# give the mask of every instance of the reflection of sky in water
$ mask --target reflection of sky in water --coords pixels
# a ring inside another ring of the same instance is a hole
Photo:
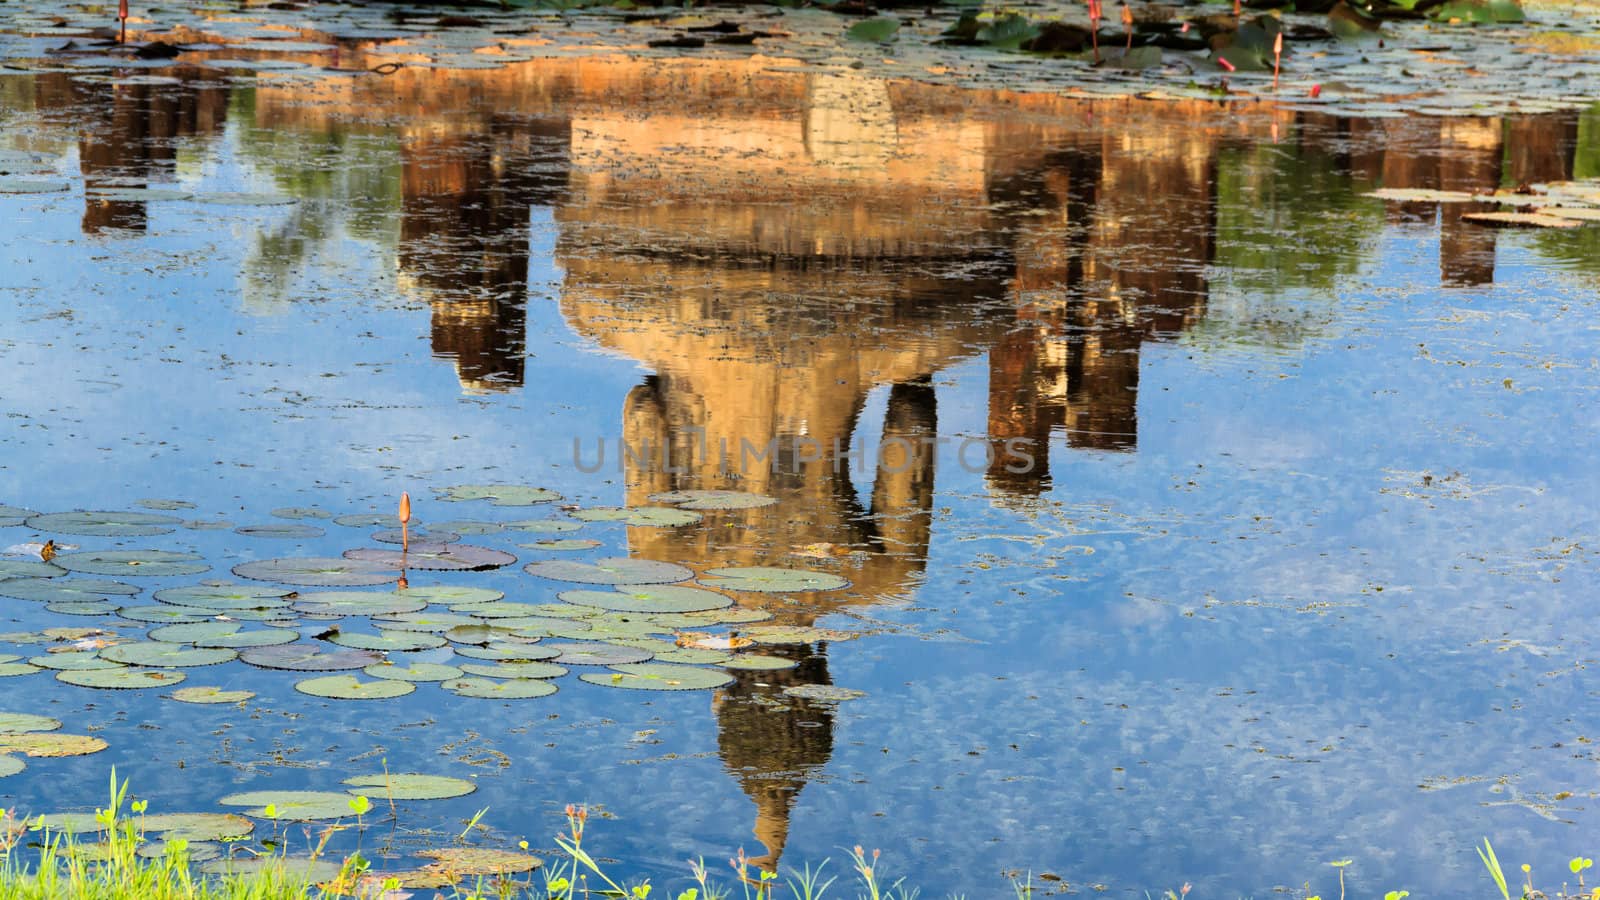
[[[886,632],[827,648],[832,683],[869,692],[836,713],[828,756],[797,797],[784,859],[841,858],[840,844],[880,846],[929,890],[990,894],[1004,870],[1025,867],[1126,890],[1195,881],[1210,893],[1261,893],[1280,883],[1332,890],[1326,859],[1352,855],[1356,890],[1443,888],[1479,878],[1469,846],[1488,833],[1507,859],[1553,865],[1581,848],[1594,766],[1584,743],[1590,551],[1582,545],[1595,520],[1593,364],[1587,357],[1593,276],[1552,270],[1527,234],[1501,237],[1493,286],[1441,291],[1437,225],[1408,223],[1374,232],[1335,283],[1252,296],[1251,273],[1215,272],[1209,317],[1179,338],[1138,346],[1137,452],[1051,447],[1049,488],[1036,498],[995,499],[983,474],[940,459],[928,560],[910,600],[847,611]],[[201,515],[252,525],[280,505],[387,511],[401,488],[413,491],[421,519],[490,518],[483,507],[431,503],[426,487],[494,481],[548,485],[581,502],[624,503],[621,475],[582,475],[571,464],[571,437],[616,439],[620,412],[646,367],[577,333],[557,303],[570,274],[557,264],[559,216],[533,208],[523,387],[468,392],[428,345],[432,309],[397,286],[393,246],[340,232],[292,276],[291,303],[240,302],[255,242],[303,209],[152,206],[144,235],[82,236],[79,195],[4,199],[12,237],[0,247],[0,290],[11,308],[0,341],[0,501],[45,509],[126,507],[141,497],[185,497]],[[445,831],[483,805],[507,835],[546,845],[562,803],[585,799],[618,816],[594,828],[601,851],[639,861],[651,875],[680,877],[684,857],[750,848],[753,807],[717,756],[719,717],[708,695],[618,695],[564,678],[554,698],[506,707],[462,703],[427,686],[401,703],[320,706],[292,693],[293,676],[230,665],[191,673],[191,683],[256,689],[261,717],[61,686],[40,675],[5,685],[75,728],[103,724],[112,749],[90,758],[39,762],[4,783],[8,804],[93,804],[109,762],[151,796],[214,798],[239,785],[327,786],[388,759],[392,768],[482,775],[486,791],[453,802],[411,805],[404,821]],[[977,345],[933,376],[940,435],[983,436],[989,427],[991,366]],[[291,552],[334,552],[357,536],[329,525],[330,537],[301,546],[188,531],[139,545],[199,549],[217,566]],[[231,122],[211,175],[221,187],[272,188]],[[887,386],[868,389],[855,434],[870,441],[894,415]],[[469,579],[537,603],[555,592],[512,569]],[[1300,323],[1303,342],[1254,344],[1241,320]],[[34,606],[7,602],[8,629],[60,624]],[[618,547],[617,526],[585,526]],[[872,494],[871,476],[854,473],[859,496]]]

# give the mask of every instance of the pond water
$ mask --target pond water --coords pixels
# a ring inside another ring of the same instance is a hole
[[[861,843],[932,895],[999,896],[1009,873],[1049,873],[1041,888],[1135,896],[1193,881],[1200,897],[1335,891],[1337,857],[1355,894],[1491,889],[1471,848],[1487,834],[1507,861],[1554,873],[1595,834],[1594,625],[1600,228],[1501,231],[1462,219],[1494,204],[1398,202],[1366,196],[1379,187],[1480,192],[1600,175],[1600,111],[1477,118],[1348,117],[1256,105],[971,91],[751,60],[646,60],[608,56],[283,83],[193,63],[111,80],[65,71],[0,74],[0,138],[10,170],[66,184],[66,191],[0,195],[0,503],[35,511],[142,510],[189,522],[160,536],[91,536],[0,518],[0,543],[197,552],[209,572],[124,579],[141,590],[110,605],[150,608],[154,591],[224,579],[241,563],[373,547],[373,528],[320,517],[392,513],[407,490],[417,517],[518,561],[482,572],[407,571],[409,586],[483,587],[531,605],[583,586],[535,576],[523,564],[633,556],[692,567],[784,566],[843,575],[849,588],[799,593],[729,592],[739,608],[800,629],[762,649],[799,666],[737,673],[722,689],[648,693],[564,675],[550,696],[513,700],[460,698],[431,682],[392,700],[324,700],[293,689],[307,674],[229,662],[183,670],[188,684],[256,692],[242,704],[192,705],[155,690],[97,691],[34,673],[0,679],[4,711],[47,714],[110,745],[91,756],[34,759],[0,783],[0,804],[31,812],[92,809],[112,764],[156,810],[209,810],[238,790],[325,789],[383,768],[473,779],[476,794],[402,806],[362,839],[396,869],[488,806],[479,844],[551,852],[565,803],[590,803],[593,850],[675,892],[689,884],[686,858],[816,862]],[[650,495],[712,488],[776,498],[667,528],[595,520],[553,535],[481,524],[572,519],[575,507],[667,506]],[[137,640],[156,624],[5,598],[2,653],[34,658],[41,629],[83,625]],[[452,485],[536,485],[563,498],[531,507],[438,499]],[[396,662],[471,663],[446,647],[388,654]],[[325,649],[329,620],[272,615]],[[526,546],[551,537],[599,542],[562,550]]]

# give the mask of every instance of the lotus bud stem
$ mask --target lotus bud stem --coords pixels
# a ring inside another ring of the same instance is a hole
[[[126,21],[129,16],[129,11],[128,0],[119,0],[118,18],[120,25],[120,34],[119,43],[126,44]]]
[[[1127,42],[1125,52],[1131,51],[1132,47],[1134,32],[1134,21],[1130,6],[1124,3],[1121,12],[1121,20],[1125,28],[1127,37]]]

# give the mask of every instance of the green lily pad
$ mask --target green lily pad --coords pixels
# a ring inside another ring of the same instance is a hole
[[[671,504],[683,509],[707,511],[714,510],[732,510],[758,508],[773,505],[779,501],[774,497],[754,493],[718,490],[686,490],[652,494],[648,499],[653,502]]]
[[[368,675],[376,678],[414,682],[428,682],[445,681],[461,677],[463,673],[462,669],[450,665],[434,663],[418,662],[408,665],[386,663],[367,666],[362,670]]]
[[[292,791],[259,790],[236,793],[222,797],[218,802],[223,806],[252,807],[243,814],[255,818],[275,818],[266,814],[266,806],[275,807],[276,819],[298,821],[340,818],[353,815],[349,794],[329,791]]]
[[[111,550],[107,551],[85,551],[57,555],[52,562],[70,571],[84,574],[103,575],[160,577],[198,574],[209,570],[210,566],[203,562],[200,554],[155,550]]]
[[[517,629],[488,624],[478,624],[476,625],[459,625],[451,628],[444,633],[444,637],[452,643],[468,645],[486,645],[495,641],[515,639],[521,632]]]
[[[477,536],[501,533],[506,527],[504,523],[475,520],[450,520],[431,525],[429,530],[440,530],[465,535]]]
[[[358,669],[383,661],[381,654],[371,651],[352,649],[329,650],[312,644],[297,643],[283,645],[249,648],[240,652],[239,657],[241,661],[261,668],[294,671],[333,671]]]
[[[397,544],[408,544],[413,548],[419,545],[432,544],[447,544],[460,541],[462,537],[460,533],[441,529],[434,527],[412,529],[405,531],[398,529],[381,530],[370,535],[371,539],[380,543]]]
[[[182,682],[186,677],[182,672],[163,669],[148,669],[120,667],[113,669],[96,669],[72,671],[58,671],[55,676],[58,681],[84,687],[116,690],[170,687]]]
[[[673,648],[661,651],[653,651],[654,657],[653,662],[660,662],[693,665],[725,665],[732,660],[732,655],[721,651],[697,648]]]
[[[136,594],[141,590],[138,586],[121,582],[90,579],[16,578],[0,582],[0,596],[46,603],[75,602],[91,602],[114,596],[126,596]]]
[[[183,702],[197,704],[228,704],[245,702],[256,697],[255,692],[244,690],[228,690],[214,686],[197,686],[176,689],[170,696],[171,699]]]
[[[662,584],[685,581],[693,577],[692,570],[672,563],[627,557],[603,558],[592,563],[564,560],[550,560],[531,563],[524,567],[529,574],[551,579],[581,583],[613,585],[626,584]],[[0,590],[4,590],[4,583],[0,583]]]
[[[332,643],[348,648],[389,652],[403,652],[424,650],[445,646],[447,642],[444,638],[434,634],[404,631],[384,631],[376,635],[341,631],[327,638]]]
[[[292,591],[282,588],[254,585],[230,584],[216,584],[170,588],[156,592],[153,596],[158,602],[213,611],[230,611],[252,609],[276,609],[288,606],[289,601],[285,599]]]
[[[524,662],[468,663],[461,666],[461,670],[468,675],[491,678],[539,678],[544,679],[560,677],[568,673],[568,669],[552,663],[540,661],[526,661]]]
[[[255,580],[306,586],[361,586],[382,584],[397,581],[400,573],[395,568],[353,559],[308,557],[304,558],[279,558],[239,564],[231,569],[235,575]]]
[[[65,615],[104,616],[115,614],[118,609],[118,605],[105,601],[88,601],[84,602],[72,602],[50,603],[45,604],[44,610]]]
[[[442,633],[456,626],[482,624],[480,620],[459,613],[423,611],[419,612],[398,614],[373,620],[380,628],[397,630]]]
[[[200,871],[206,874],[235,876],[246,879],[257,879],[265,873],[275,873],[272,880],[281,884],[315,884],[329,881],[337,877],[341,869],[339,862],[325,858],[292,857],[269,854],[209,860],[201,864]],[[337,818],[339,814],[312,816],[286,815],[280,805],[279,818],[287,820]],[[263,819],[260,809],[249,813]],[[350,811],[347,805],[341,815],[349,815]],[[348,801],[348,795],[335,795]]]
[[[239,534],[252,537],[275,539],[311,539],[325,536],[325,530],[316,526],[300,523],[273,523],[269,524],[237,526],[234,531]]]
[[[115,669],[124,668],[121,664],[100,658],[98,651],[70,651],[66,652],[43,654],[29,659],[29,664],[38,668],[60,671],[81,671]]]
[[[194,608],[164,605],[122,607],[117,610],[117,615],[127,620],[154,624],[177,624],[202,622],[207,620],[207,611]]]
[[[530,549],[555,552],[560,551],[578,551],[598,548],[603,545],[600,540],[572,538],[574,539],[551,539],[519,544],[518,546]]]
[[[216,842],[192,839],[183,834],[175,834],[171,840],[183,840],[183,856],[189,863],[199,863],[222,858],[225,850],[224,845]],[[135,847],[135,854],[142,859],[159,860],[165,858],[170,847],[178,846],[164,839],[162,840],[147,840]]]
[[[697,523],[704,517],[695,511],[668,507],[599,507],[571,512],[573,519],[589,522],[603,522],[618,521],[628,525],[644,527],[675,527]]]
[[[366,796],[388,800],[433,800],[453,798],[473,793],[478,787],[474,782],[452,777],[411,773],[379,773],[348,778],[341,782],[348,786],[351,794]]]
[[[188,200],[192,195],[187,192],[169,189],[132,187],[93,187],[86,191],[85,199],[91,201],[116,202],[151,202]]]
[[[147,834],[160,834],[167,840],[179,838],[191,841],[221,841],[242,839],[254,832],[255,824],[249,819],[233,813],[191,812],[187,813],[167,813],[144,815],[137,817],[138,826]]]
[[[148,509],[166,511],[192,510],[198,508],[193,502],[177,499],[147,498],[136,501],[136,505]]]
[[[5,663],[0,663],[0,677],[11,677],[32,674],[41,671],[41,668],[30,664],[18,662],[7,662]]]
[[[81,813],[56,813],[33,816],[27,820],[29,826],[35,826],[59,833],[70,833],[76,835],[87,835],[105,831],[104,827],[95,817],[93,813],[79,812]]]
[[[581,680],[593,684],[642,690],[669,691],[715,689],[733,682],[733,677],[722,671],[665,663],[614,664],[612,673],[597,672],[580,674]]]
[[[739,567],[707,570],[701,580],[702,584],[720,589],[751,592],[776,592],[781,593],[827,591],[842,589],[849,586],[850,582],[843,577],[830,573],[798,569],[771,567]]]
[[[557,595],[564,602],[598,609],[627,612],[674,613],[719,609],[733,605],[732,599],[713,590],[675,586],[646,586],[615,591],[580,590],[563,592]]]
[[[390,528],[399,528],[402,524],[396,514],[380,513],[360,513],[339,516],[333,519],[333,523],[344,527],[365,528],[375,527]]]
[[[237,658],[237,651],[224,648],[189,648],[181,645],[159,641],[143,641],[116,645],[102,649],[99,653],[103,659],[127,665],[158,667],[199,667],[220,664]]]
[[[246,629],[239,622],[207,622],[187,625],[174,625],[152,630],[148,636],[153,640],[180,643],[191,643],[200,648],[227,648],[238,649],[269,646],[291,643],[299,639],[299,633],[291,629],[281,628],[266,628]]]
[[[555,492],[542,488],[508,485],[459,485],[438,492],[437,500],[454,502],[459,501],[486,500],[497,506],[528,506],[560,500],[561,496]]]
[[[453,608],[462,605],[498,602],[505,597],[505,592],[497,590],[475,587],[439,586],[413,586],[398,592],[402,596],[430,603],[440,603]]]
[[[50,758],[79,756],[91,754],[105,749],[109,745],[103,739],[92,736],[49,732],[51,733],[0,734],[0,754],[11,753],[21,753],[29,757]]]
[[[26,766],[23,761],[15,757],[8,755],[0,755],[0,778],[17,774],[25,770]]]
[[[886,42],[896,34],[901,26],[898,19],[883,17],[861,20],[846,30],[846,37],[851,40],[867,42],[881,43]]]
[[[46,579],[59,577],[66,574],[67,570],[49,563],[37,560],[0,559],[0,580],[6,580],[24,578]]]
[[[27,519],[40,514],[36,511],[22,507],[0,504],[0,527],[9,527],[23,524]]]
[[[331,699],[358,700],[388,699],[406,695],[415,691],[415,684],[406,681],[389,679],[363,682],[352,675],[334,675],[301,680],[293,685],[296,691],[310,695]]]
[[[464,677],[443,682],[441,688],[459,696],[492,699],[527,699],[546,696],[557,692],[556,685],[540,679],[514,679],[502,681],[478,677]]]
[[[78,535],[122,537],[159,535],[170,533],[183,523],[176,517],[132,511],[75,511],[37,515],[29,518],[26,523],[30,528],[49,532]]]
[[[62,192],[70,189],[70,184],[63,182],[0,176],[0,194],[29,194]]]
[[[866,696],[865,692],[828,684],[802,684],[785,687],[782,692],[787,696],[819,702],[842,702]]]
[[[581,665],[606,666],[623,664],[642,663],[652,658],[652,654],[648,651],[637,648],[614,644],[593,642],[578,642],[576,643],[546,643],[542,646],[547,650],[558,650],[560,655],[553,657],[555,662],[566,665]]]
[[[532,871],[543,863],[541,859],[527,854],[490,848],[452,847],[441,849],[418,851],[417,856],[434,860],[431,866],[460,875],[475,876],[502,875]]]
[[[243,206],[274,206],[291,205],[299,201],[295,198],[287,195],[243,192],[209,192],[193,195],[185,198],[197,203],[216,205]],[[237,66],[244,61],[234,60],[229,64]]]
[[[461,657],[490,660],[509,661],[538,661],[552,659],[560,655],[562,650],[539,644],[532,644],[517,642],[498,642],[483,646],[462,646],[454,648],[456,655]]]
[[[696,613],[677,614],[669,618],[674,627],[685,628],[695,628],[712,625],[725,624],[745,624],[763,622],[772,619],[773,615],[770,611],[754,607],[744,607],[734,606],[723,609]]]
[[[537,615],[537,610],[542,605],[502,601],[491,603],[473,605],[465,608],[453,607],[452,612],[469,615],[474,618],[491,620],[523,617]]]
[[[285,507],[271,510],[270,515],[280,518],[299,520],[300,519],[311,519],[324,520],[332,518],[331,512],[315,507]]]
[[[581,523],[554,519],[544,519],[542,520],[526,520],[504,523],[504,529],[536,533],[565,533],[581,529]]]
[[[17,734],[55,731],[62,727],[62,721],[42,715],[23,713],[0,713],[0,734]]]
[[[318,592],[301,595],[294,605],[295,610],[306,614],[340,616],[375,616],[396,615],[421,611],[429,604],[426,595],[410,590],[392,592]]]
[[[721,664],[724,668],[745,671],[767,671],[791,669],[797,666],[796,661],[782,657],[750,653],[736,654],[727,662]]]
[[[386,567],[438,571],[480,571],[502,567],[516,562],[516,557],[508,553],[481,546],[456,543],[439,543],[431,544],[413,543],[407,551],[382,548],[361,548],[345,551],[344,558]]]

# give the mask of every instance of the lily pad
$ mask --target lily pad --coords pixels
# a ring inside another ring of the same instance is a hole
[[[425,595],[420,595],[415,591],[408,590],[393,592],[318,592],[301,595],[294,605],[295,610],[307,614],[341,616],[375,616],[394,615],[421,611],[429,604]]]
[[[118,202],[152,202],[189,200],[192,195],[184,191],[160,188],[136,187],[92,187],[87,190],[85,199],[91,201]]]
[[[238,526],[234,531],[239,534],[252,537],[276,539],[311,539],[325,536],[325,530],[316,526],[300,523],[272,523],[268,524]]]
[[[84,574],[126,576],[162,577],[199,574],[210,569],[199,554],[182,552],[151,550],[111,550],[107,551],[85,551],[57,555],[53,560],[55,564],[70,571]]]
[[[526,661],[524,662],[498,662],[490,664],[476,663],[463,664],[460,669],[468,675],[491,678],[539,678],[544,679],[560,677],[568,673],[568,669],[552,663],[539,661]]]
[[[0,194],[29,194],[62,192],[70,189],[70,184],[63,182],[0,176]]]
[[[17,774],[25,770],[26,766],[23,761],[15,757],[8,755],[0,755],[0,778]]]
[[[23,524],[26,519],[39,515],[37,511],[16,506],[0,504],[0,527],[9,527]]]
[[[415,691],[415,684],[406,681],[389,679],[363,682],[352,675],[335,675],[301,680],[293,685],[296,691],[310,695],[331,699],[358,700],[388,699],[406,695]]]
[[[265,854],[257,856],[246,856],[208,860],[200,865],[200,872],[214,875],[230,875],[253,879],[265,872],[276,873],[277,883],[301,883],[314,884],[329,881],[337,877],[341,869],[340,863],[326,858],[312,858]],[[337,818],[339,815],[311,816],[286,815],[280,805],[278,818],[292,820],[330,818]],[[347,804],[342,815],[349,815],[350,811]],[[339,795],[348,803],[349,795]],[[249,814],[256,815],[262,810],[256,810]]]
[[[347,778],[342,783],[348,786],[351,794],[391,800],[433,800],[453,798],[473,793],[478,787],[474,782],[452,777],[411,773],[380,773]]]
[[[459,696],[489,699],[528,699],[546,696],[558,692],[556,685],[540,679],[523,679],[499,680],[477,677],[464,677],[442,682],[441,688]]]
[[[214,704],[228,704],[244,702],[254,698],[257,693],[246,690],[229,690],[214,686],[196,686],[176,689],[170,696],[171,699],[188,703],[209,705]]]
[[[42,715],[23,713],[0,713],[0,734],[17,734],[56,731],[62,727],[62,721]]]
[[[669,691],[715,689],[733,682],[734,678],[723,671],[666,663],[615,664],[611,673],[597,672],[580,674],[581,680],[593,684],[642,690]]]
[[[558,650],[560,655],[553,658],[555,662],[567,665],[581,665],[604,666],[623,664],[642,663],[652,658],[652,654],[642,649],[614,644],[593,642],[578,642],[574,643],[546,643],[542,646],[547,650]]]
[[[256,818],[271,818],[299,821],[339,818],[354,815],[350,806],[351,796],[346,793],[327,791],[292,791],[259,790],[230,794],[217,801],[223,806],[252,807],[243,814]],[[265,815],[268,806],[274,807],[275,816]]]
[[[706,570],[700,583],[716,588],[735,591],[788,593],[838,590],[849,586],[850,582],[843,577],[830,573],[807,570],[775,567],[742,567]]]
[[[480,571],[502,567],[516,562],[516,557],[508,553],[481,546],[456,543],[413,543],[407,551],[379,548],[361,548],[345,551],[344,558],[392,568],[446,571]]]
[[[733,659],[721,664],[726,669],[746,671],[769,671],[790,669],[798,666],[796,661],[782,657],[750,653],[734,654]]]
[[[714,510],[730,510],[758,508],[773,505],[778,502],[775,497],[747,492],[716,490],[686,490],[652,494],[648,499],[653,502],[672,504],[681,509],[709,511]]]
[[[305,558],[279,558],[239,564],[231,569],[236,576],[257,580],[304,586],[361,586],[382,584],[397,581],[400,573],[391,567],[353,559],[333,557],[309,557]]]
[[[189,863],[199,863],[222,858],[225,849],[223,844],[212,841],[192,839],[183,834],[177,834],[171,839],[183,841],[183,856]],[[135,854],[141,858],[156,860],[165,859],[170,847],[177,846],[166,840],[147,840],[135,847]]]
[[[490,603],[502,600],[505,596],[503,591],[477,587],[439,586],[412,586],[399,592],[400,596],[421,600],[431,603],[440,603],[454,608],[463,605]]]
[[[1484,225],[1560,229],[1581,227],[1583,222],[1576,219],[1538,213],[1502,212],[1479,212],[1477,213],[1466,213],[1461,216],[1462,220]]]
[[[517,637],[521,632],[517,629],[488,624],[478,624],[474,625],[459,625],[451,628],[444,633],[444,638],[453,643],[468,645],[486,645],[495,641],[511,639]]]
[[[282,608],[288,605],[286,598],[292,591],[276,587],[235,584],[217,584],[171,588],[159,591],[153,595],[158,602],[213,611],[231,611],[249,609],[267,609]]]
[[[520,547],[544,551],[580,551],[598,548],[603,545],[600,540],[572,538],[574,539],[553,539],[519,544]]]
[[[866,696],[865,692],[858,690],[841,687],[829,684],[802,684],[788,686],[783,689],[783,693],[787,696],[820,702],[842,702]]]
[[[0,596],[49,603],[74,602],[90,602],[113,596],[126,596],[136,594],[141,590],[138,586],[121,582],[86,579],[18,578],[0,581]]]
[[[180,643],[190,643],[203,648],[241,648],[271,646],[291,643],[299,639],[299,633],[291,629],[281,628],[267,628],[245,629],[241,622],[206,622],[202,623],[174,625],[152,630],[148,636],[153,640]]]
[[[403,652],[424,650],[445,646],[446,640],[438,635],[419,632],[397,631],[384,631],[376,635],[341,631],[329,637],[329,641],[340,646],[358,649],[391,652]]]
[[[524,567],[529,574],[551,579],[581,583],[613,585],[626,584],[662,584],[686,581],[694,576],[692,570],[672,563],[627,557],[603,558],[592,563],[564,560],[550,560],[531,563]],[[0,590],[6,586],[0,582]]]
[[[697,523],[703,519],[702,515],[690,510],[667,507],[600,507],[571,512],[572,517],[581,521],[594,522],[622,522],[628,525],[644,527],[675,527]]]
[[[59,671],[79,671],[117,669],[124,668],[121,664],[100,658],[98,651],[69,651],[65,652],[44,654],[31,658],[28,662],[34,667]]]
[[[846,37],[851,40],[880,43],[886,42],[897,33],[900,27],[899,19],[884,17],[861,20],[846,30]]]
[[[0,734],[0,753],[21,753],[29,757],[50,758],[88,755],[106,749],[108,743],[99,737],[51,732],[52,733]]]
[[[339,516],[333,519],[334,524],[346,527],[365,528],[374,527],[391,528],[399,528],[401,523],[396,515],[387,513],[360,513]]]
[[[806,626],[759,625],[743,630],[743,635],[763,644],[807,644],[822,641],[844,641],[853,639],[859,635],[852,632]]]
[[[553,659],[561,655],[560,647],[554,648],[541,644],[533,644],[517,642],[496,642],[485,646],[463,646],[455,648],[456,655],[461,657],[490,660],[511,661],[537,661]]]
[[[436,527],[412,529],[407,532],[397,529],[389,529],[376,532],[371,535],[371,539],[380,543],[399,544],[409,541],[411,547],[428,544],[448,544],[461,540],[462,535],[456,532],[440,530]]]
[[[194,608],[164,605],[122,607],[117,610],[117,615],[130,621],[165,624],[197,623],[207,621],[207,611]]]
[[[558,598],[567,603],[606,610],[651,613],[655,612],[675,613],[718,609],[733,605],[732,599],[723,594],[698,588],[678,586],[644,586],[621,591],[576,590],[559,593]]]
[[[262,668],[295,671],[333,671],[358,669],[383,661],[382,655],[371,651],[352,649],[331,650],[311,644],[298,643],[292,644],[251,648],[241,651],[239,657],[241,661]]]
[[[457,613],[421,611],[387,616],[373,621],[381,628],[408,631],[443,633],[457,626],[483,624],[478,619]]]
[[[770,611],[758,608],[733,606],[724,609],[695,613],[686,613],[675,616],[673,620],[685,623],[678,627],[695,627],[722,624],[745,624],[768,621],[774,617]]]
[[[115,614],[119,608],[114,604],[104,601],[85,601],[83,602],[66,602],[45,604],[44,609],[49,612],[67,615],[102,616]]]
[[[556,519],[546,519],[542,520],[527,520],[504,523],[504,529],[536,533],[565,533],[578,530],[582,527],[580,523]]]
[[[443,849],[418,851],[417,856],[434,860],[433,866],[461,875],[481,876],[519,873],[531,871],[543,863],[539,858],[523,853],[488,848],[452,847]]]
[[[1384,188],[1365,193],[1364,196],[1399,202],[1464,203],[1486,199],[1479,195],[1470,192],[1407,188]]]
[[[163,669],[144,669],[119,666],[113,669],[95,669],[76,671],[58,671],[55,677],[58,681],[84,687],[117,690],[170,687],[183,681],[186,676],[182,672]]]
[[[237,814],[208,812],[192,812],[188,813],[165,813],[138,816],[137,823],[145,834],[160,834],[167,840],[179,838],[191,841],[221,841],[242,839],[250,835],[256,827],[251,820]]]
[[[561,496],[557,493],[543,488],[509,485],[459,485],[440,491],[437,500],[454,502],[458,501],[489,500],[494,506],[528,506],[560,500]]]
[[[375,664],[364,668],[365,674],[376,678],[414,682],[428,682],[445,681],[461,677],[463,673],[462,669],[450,665],[435,663],[417,662],[409,665],[402,665],[390,663]]]
[[[41,671],[41,668],[27,663],[15,662],[0,663],[0,677],[12,677],[31,674]]]
[[[51,513],[31,517],[26,521],[29,527],[42,531],[78,535],[123,537],[169,534],[182,524],[182,520],[176,517],[132,511],[75,511],[73,512]]]
[[[237,658],[237,651],[224,648],[190,648],[177,644],[160,641],[144,641],[115,645],[99,651],[103,659],[127,665],[158,667],[199,667],[220,664]]]
[[[66,574],[66,570],[53,564],[38,560],[0,559],[0,580],[6,580],[24,578],[55,578]]]
[[[437,530],[476,536],[495,534],[502,532],[506,527],[504,523],[476,520],[450,520],[429,526],[430,531]]]
[[[271,510],[269,514],[277,518],[294,519],[313,519],[324,520],[332,518],[332,513],[316,507],[285,507]]]
[[[465,614],[475,618],[492,620],[522,617],[537,615],[541,604],[534,604],[501,601],[492,603],[472,605],[468,607],[453,607],[452,612]]]

